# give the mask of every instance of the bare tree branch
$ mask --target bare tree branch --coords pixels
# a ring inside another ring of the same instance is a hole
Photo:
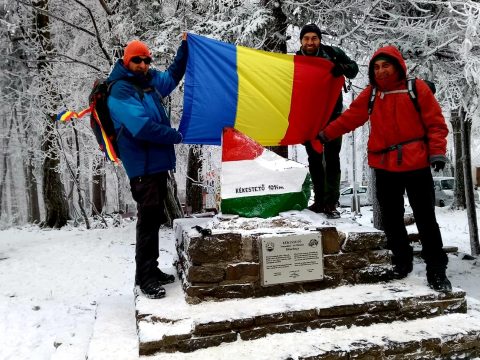
[[[108,54],[108,53],[104,47],[98,29],[95,19],[91,10],[84,4],[80,1],[78,0],[74,0],[75,2],[81,6],[88,12],[95,30],[95,36],[100,47],[106,58],[109,62],[110,65],[114,64],[111,58]]]
[[[48,12],[48,11],[39,8],[22,0],[16,0],[20,3],[31,8],[35,11],[41,14],[55,19],[66,24],[91,36],[96,38],[99,45],[105,57],[111,66],[113,62],[111,58],[106,50],[103,45],[102,41],[100,37],[96,23],[92,13],[90,9],[89,9],[82,3],[77,0],[73,0],[83,7],[88,11],[95,29],[95,33],[83,28],[76,25]]]
[[[100,3],[102,7],[108,15],[113,15],[113,13],[108,6],[104,0],[99,0]]]
[[[80,27],[65,20],[48,12],[48,11],[41,9],[33,5],[21,0],[16,1],[26,6],[30,7],[35,11],[43,15],[53,18],[66,24],[76,29],[86,33],[94,37],[96,37],[94,33],[90,31]]]

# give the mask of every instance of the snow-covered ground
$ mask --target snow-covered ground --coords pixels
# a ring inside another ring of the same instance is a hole
[[[85,359],[88,354],[95,359],[137,359],[138,350],[134,314],[134,301],[133,297],[135,221],[124,220],[121,226],[116,228],[86,230],[78,228],[67,228],[60,230],[41,230],[34,226],[8,229],[0,232],[0,359],[9,360],[32,359]],[[463,260],[463,255],[470,253],[467,219],[465,211],[452,211],[446,208],[437,208],[437,215],[445,245],[459,247],[459,255],[449,255],[450,261],[448,274],[454,286],[467,291],[469,307],[478,311],[480,296],[480,260]],[[175,256],[173,235],[170,229],[161,229],[161,267],[166,271],[173,273],[172,263]],[[363,207],[361,216],[356,219],[360,224],[371,226],[371,208]],[[411,281],[418,281],[418,277],[424,278],[424,264],[417,259]],[[320,222],[324,220],[305,209],[305,215]],[[95,321],[97,315],[104,320],[100,323]],[[241,342],[229,346],[243,346]],[[342,217],[351,217],[346,211]]]

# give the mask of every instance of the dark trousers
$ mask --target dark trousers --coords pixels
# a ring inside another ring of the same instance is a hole
[[[413,255],[404,221],[404,193],[406,192],[411,206],[422,243],[422,257],[426,263],[427,272],[435,272],[445,270],[449,259],[443,249],[443,244],[438,224],[436,220],[434,203],[435,199],[432,175],[429,167],[423,169],[405,172],[391,172],[379,169],[375,170],[376,180],[376,195],[379,203],[384,230],[387,238],[387,246],[393,252],[393,264],[407,264],[412,262]]]
[[[160,173],[133,178],[130,181],[132,195],[137,204],[136,245],[136,253],[135,257],[136,265],[136,270],[135,281],[138,286],[143,287],[156,280],[160,271],[158,268],[159,246],[159,227],[167,220],[164,207],[164,201],[167,191],[167,172]]]
[[[337,205],[339,198],[340,175],[341,175],[339,154],[341,149],[342,139],[341,137],[338,138],[325,144],[324,145],[324,153],[317,153],[312,147],[309,142],[306,145],[306,149],[308,157],[309,169],[312,180],[313,186],[315,203],[321,206],[326,205]]]

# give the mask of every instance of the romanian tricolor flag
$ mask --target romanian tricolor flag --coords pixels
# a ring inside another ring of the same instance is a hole
[[[265,148],[236,130],[231,128],[225,128],[223,133],[222,148],[221,195],[221,211],[225,214],[237,214],[244,217],[260,217],[265,218],[278,215],[282,211],[306,209],[310,194],[310,188],[311,182],[309,172],[305,165],[284,158]]]
[[[77,119],[80,118],[89,113],[91,113],[91,107],[85,109],[78,113],[70,110],[65,110],[61,112],[58,114],[56,119],[57,121],[66,122],[70,121],[73,118]]]
[[[326,124],[332,112],[344,82],[343,77],[334,78],[330,73],[333,63],[323,58],[281,54],[251,49],[214,40],[188,33],[189,54],[185,81],[184,110],[179,129],[183,136],[183,142],[191,144],[210,144],[219,145],[221,141],[222,129],[226,127],[235,128],[264,146],[299,144],[314,138]]]
[[[109,137],[104,128],[97,112],[95,101],[89,107],[79,112],[78,113],[70,110],[65,110],[57,114],[56,121],[67,122],[73,119],[78,119],[83,117],[87,114],[91,113],[90,125],[95,135],[98,144],[100,149],[104,154],[106,159],[118,165],[120,163],[120,159],[117,155],[118,151],[114,145],[113,141],[114,139]]]

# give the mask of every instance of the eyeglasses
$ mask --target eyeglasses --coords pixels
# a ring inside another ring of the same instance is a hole
[[[136,64],[140,64],[142,61],[146,64],[144,65],[149,65],[152,61],[153,60],[149,57],[143,58],[137,56],[130,59],[130,61]]]

